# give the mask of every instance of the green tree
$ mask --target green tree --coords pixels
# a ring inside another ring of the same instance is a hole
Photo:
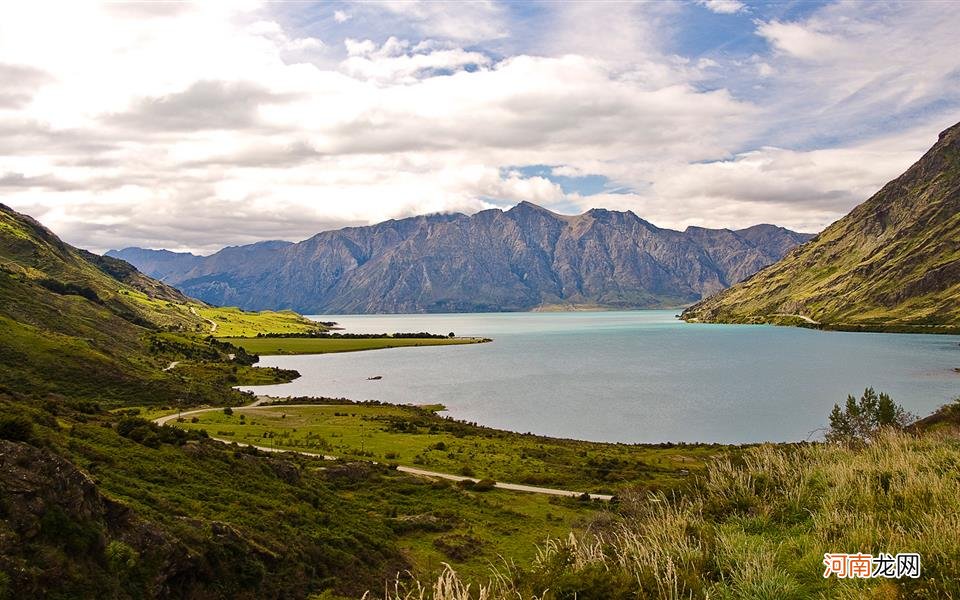
[[[839,404],[835,404],[829,416],[829,429],[825,437],[828,442],[847,444],[867,443],[885,428],[902,430],[916,418],[884,393],[879,394],[872,388],[867,388],[859,400],[849,394],[842,409]]]

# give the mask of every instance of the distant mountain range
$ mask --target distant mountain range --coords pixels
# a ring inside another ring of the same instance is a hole
[[[305,314],[506,311],[564,308],[648,308],[686,305],[726,288],[783,257],[786,252],[813,237],[768,224],[740,230],[689,228],[682,232],[659,228],[631,213],[594,209],[577,216],[560,215],[525,201],[509,210],[486,210],[473,215],[451,214],[421,216],[320,233],[299,243],[272,241],[226,248],[210,256],[133,248],[107,252],[195,298],[217,305],[232,305],[247,309],[292,309]]]
[[[838,328],[931,331],[955,331],[960,325],[960,123],[942,132],[936,144],[907,171],[812,240],[749,279],[686,310],[683,316],[689,320],[724,322],[789,322]]]

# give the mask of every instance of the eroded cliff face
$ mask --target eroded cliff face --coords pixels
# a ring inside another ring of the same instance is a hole
[[[691,228],[684,232],[660,229],[631,213],[594,209],[577,216],[559,215],[529,203],[521,203],[509,211],[489,210],[472,215],[431,215],[321,233],[298,244],[266,244],[226,249],[207,258],[131,249],[111,253],[180,288],[187,294],[215,304],[236,305],[250,309],[289,308],[306,313],[417,312],[528,310],[551,305],[579,305],[620,308],[647,308],[688,304],[726,287],[768,265],[811,236],[764,224],[740,231]]]

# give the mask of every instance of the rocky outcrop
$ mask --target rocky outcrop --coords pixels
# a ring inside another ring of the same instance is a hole
[[[235,305],[248,309],[293,309],[303,313],[442,312],[528,310],[546,306],[577,306],[640,308],[685,305],[722,289],[779,259],[787,250],[811,237],[770,225],[760,225],[739,231],[692,228],[682,232],[659,228],[631,213],[594,209],[577,216],[560,215],[524,201],[508,211],[486,210],[473,215],[453,214],[424,216],[326,232],[295,244],[275,242],[228,248],[208,257],[132,248],[108,252],[199,299],[218,305]]]

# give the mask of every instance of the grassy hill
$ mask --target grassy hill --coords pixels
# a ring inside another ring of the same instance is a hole
[[[769,322],[846,329],[951,332],[960,331],[960,123],[942,132],[936,144],[911,168],[809,242],[791,251],[786,257],[744,281],[685,310],[682,317],[689,321],[745,323]]]
[[[0,379],[10,391],[55,393],[95,398],[105,405],[157,403],[169,403],[186,396],[184,385],[217,401],[239,400],[235,393],[209,384],[203,377],[192,382],[161,370],[168,362],[191,355],[225,359],[229,353],[243,352],[204,339],[210,332],[212,318],[234,321],[243,314],[248,327],[265,332],[304,332],[318,329],[318,325],[293,313],[248,313],[212,307],[188,298],[172,288],[142,275],[126,262],[70,247],[33,219],[0,205],[0,346]],[[224,334],[237,329],[224,326]]]

